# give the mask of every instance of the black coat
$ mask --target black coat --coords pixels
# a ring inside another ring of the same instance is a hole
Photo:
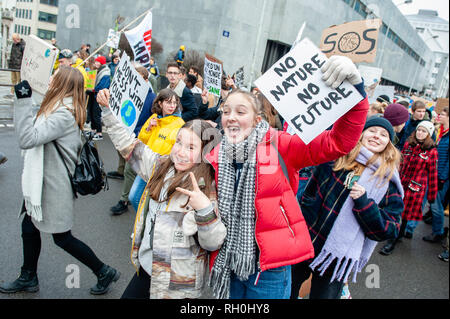
[[[14,43],[12,45],[10,57],[9,62],[9,68],[11,69],[15,69],[20,70],[21,68],[22,61],[23,55],[25,48],[25,42],[22,38],[21,40],[18,44]]]

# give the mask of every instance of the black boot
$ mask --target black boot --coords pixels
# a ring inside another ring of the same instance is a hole
[[[0,292],[5,293],[30,292],[35,292],[39,291],[39,285],[38,278],[36,272],[32,271],[26,270],[22,268],[19,278],[14,281],[10,283],[7,283],[0,285]]]
[[[388,240],[387,244],[379,251],[379,253],[386,256],[392,254],[398,241],[398,239],[396,238],[394,239]]]
[[[105,264],[104,264],[98,273],[94,273],[97,277],[98,281],[96,285],[90,289],[90,293],[94,295],[101,295],[107,293],[112,282],[116,282],[120,277],[120,272],[119,272],[113,268]]]

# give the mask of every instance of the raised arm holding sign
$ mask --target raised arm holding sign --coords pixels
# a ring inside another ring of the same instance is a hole
[[[301,139],[307,144],[325,130],[361,100],[363,96],[352,86],[362,82],[356,67],[349,59],[339,56],[333,57],[329,60],[309,39],[304,39],[286,55],[277,62],[261,77],[255,81],[256,85],[288,123],[294,128]]]

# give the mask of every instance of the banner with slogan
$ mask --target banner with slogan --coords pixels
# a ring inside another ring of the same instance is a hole
[[[88,78],[87,77],[86,89],[89,90],[94,90],[95,86],[95,82],[97,73],[97,70],[86,71]]]
[[[336,90],[328,86],[322,79],[323,74],[320,70],[328,58],[307,38],[305,38],[277,62],[265,73],[255,81],[256,85],[265,96],[305,143],[308,144],[364,98],[346,79]]]
[[[244,86],[244,66],[243,66],[237,70],[235,74],[235,80],[234,78],[235,84],[238,88],[240,88]]]
[[[20,74],[22,80],[27,80],[33,90],[43,95],[47,92],[50,78],[54,65],[59,53],[59,50],[41,39],[31,34],[26,40],[26,44],[23,56]]]
[[[374,19],[370,20],[355,21],[346,23],[328,28],[323,31],[321,40],[320,49],[329,57],[333,55],[341,55],[349,57],[354,63],[366,62],[371,63],[375,61],[379,29],[382,23],[381,19]]]
[[[208,54],[205,54],[204,73],[204,88],[206,88],[208,92],[220,98],[221,91],[222,67],[222,62],[219,60]]]
[[[148,69],[150,69],[151,44],[152,36],[152,13],[150,10],[149,12],[142,21],[137,27],[124,33],[133,51],[134,55],[134,60],[142,65]]]
[[[110,86],[110,97],[109,104],[112,112],[120,122],[121,122],[132,132],[133,132],[143,108],[146,97],[150,88],[148,84],[136,70],[132,65],[129,57],[124,53],[121,59],[114,75],[113,80]]]

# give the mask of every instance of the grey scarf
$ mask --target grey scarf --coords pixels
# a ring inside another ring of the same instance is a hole
[[[229,297],[231,272],[235,273],[240,280],[244,281],[255,272],[256,258],[255,225],[255,197],[256,159],[256,147],[262,140],[269,129],[269,124],[264,120],[259,122],[248,138],[240,143],[236,144],[229,143],[226,136],[222,139],[219,155],[218,182],[218,207],[223,222],[227,229],[227,235],[215,261],[211,274],[211,285],[217,298],[223,299]],[[236,172],[232,162],[243,163],[239,181],[235,193]]]

